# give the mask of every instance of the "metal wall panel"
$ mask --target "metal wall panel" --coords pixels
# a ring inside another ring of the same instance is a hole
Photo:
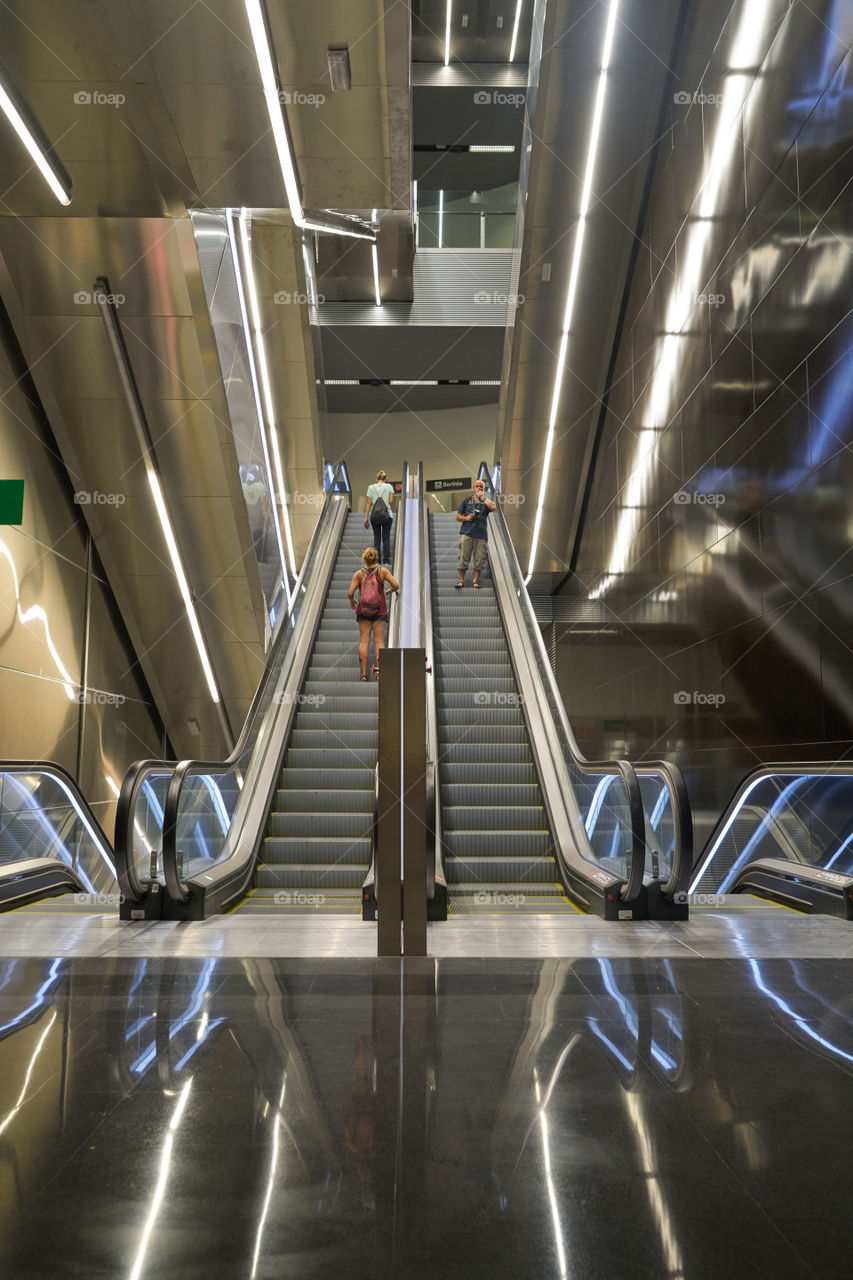
[[[853,750],[851,531],[853,527],[850,396],[853,239],[843,210],[853,132],[853,11],[825,2],[808,9],[779,1],[751,7],[738,0],[729,6],[699,4],[678,87],[690,101],[672,100],[668,122],[672,135],[656,178],[579,548],[577,573],[560,598],[602,611],[597,621],[558,622],[558,674],[566,701],[592,754],[668,754],[684,766],[698,808],[720,807],[736,776],[763,759],[844,758]],[[738,86],[746,108],[727,117],[727,98]]]

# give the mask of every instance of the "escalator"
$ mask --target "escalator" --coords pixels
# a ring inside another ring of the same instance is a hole
[[[0,764],[0,910],[57,914],[81,913],[117,914],[119,895],[112,847],[73,778],[59,766],[49,762],[6,762]]]
[[[359,680],[357,624],[346,594],[354,572],[362,566],[361,555],[370,538],[359,513],[349,513],[296,713],[252,888],[236,909],[245,914],[263,914],[282,910],[360,913],[362,884],[371,859],[376,764],[378,751],[377,684],[372,678],[367,684]]]
[[[163,767],[152,761],[139,762],[124,781],[117,819],[116,858],[124,894],[123,917],[153,916],[146,867],[156,861],[161,914],[172,919],[200,919],[225,910],[267,918],[278,913],[356,913],[363,907],[362,889],[373,853],[378,727],[377,683],[360,681],[357,624],[346,593],[371,536],[363,527],[364,516],[350,512],[351,490],[343,462],[331,474],[325,502],[297,580],[276,627],[266,669],[235,749],[226,761],[185,760],[173,767],[166,781],[162,826],[162,855],[152,859],[138,835],[137,809],[147,777]],[[392,546],[397,546],[402,517],[394,521]]]
[[[486,567],[480,578],[480,588],[456,589],[456,556],[460,527],[454,514],[431,513],[429,520],[433,615],[438,706],[439,781],[450,908],[455,913],[558,913],[576,911],[561,886],[550,830],[492,579]]]
[[[609,920],[687,919],[687,888],[692,860],[692,827],[686,789],[678,768],[665,761],[588,760],[574,737],[487,464],[478,473],[496,504],[489,521],[488,565],[480,577],[481,586],[456,588],[456,551],[460,528],[453,512],[428,514],[428,592],[432,605],[438,755],[438,850],[435,862],[447,881],[450,912],[510,915],[596,911]]]
[[[830,914],[853,920],[853,768],[844,762],[764,764],[747,775],[729,803],[697,859],[690,886],[693,901],[701,905],[722,905],[734,895],[751,895],[808,913]]]

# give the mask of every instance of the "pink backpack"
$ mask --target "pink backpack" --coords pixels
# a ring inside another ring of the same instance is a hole
[[[375,619],[380,613],[384,595],[384,591],[377,569],[365,570],[360,587],[359,612],[365,619]]]

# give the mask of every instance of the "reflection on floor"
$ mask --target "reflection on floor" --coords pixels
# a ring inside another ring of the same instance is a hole
[[[853,962],[792,959],[361,960],[97,958],[0,960],[0,1274],[18,1277],[429,1277],[617,1277],[806,1276],[850,1274],[851,1251],[847,1236],[853,1138]]]

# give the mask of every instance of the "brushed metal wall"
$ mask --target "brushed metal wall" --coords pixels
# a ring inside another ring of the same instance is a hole
[[[160,720],[138,667],[101,568],[90,551],[90,538],[53,440],[26,399],[27,384],[12,353],[0,341],[0,476],[25,481],[23,524],[0,526],[0,759],[55,760],[76,777],[110,839],[113,834],[116,791],[130,762],[143,756],[159,756],[164,747]]]
[[[669,755],[683,766],[699,813],[721,803],[737,776],[763,759],[838,759],[853,754],[853,550],[853,312],[853,256],[849,212],[853,131],[853,9],[830,1],[790,6],[783,0],[699,5],[669,113],[670,136],[655,177],[585,519],[576,549],[576,572],[556,597],[558,673],[566,704],[590,754]]]

